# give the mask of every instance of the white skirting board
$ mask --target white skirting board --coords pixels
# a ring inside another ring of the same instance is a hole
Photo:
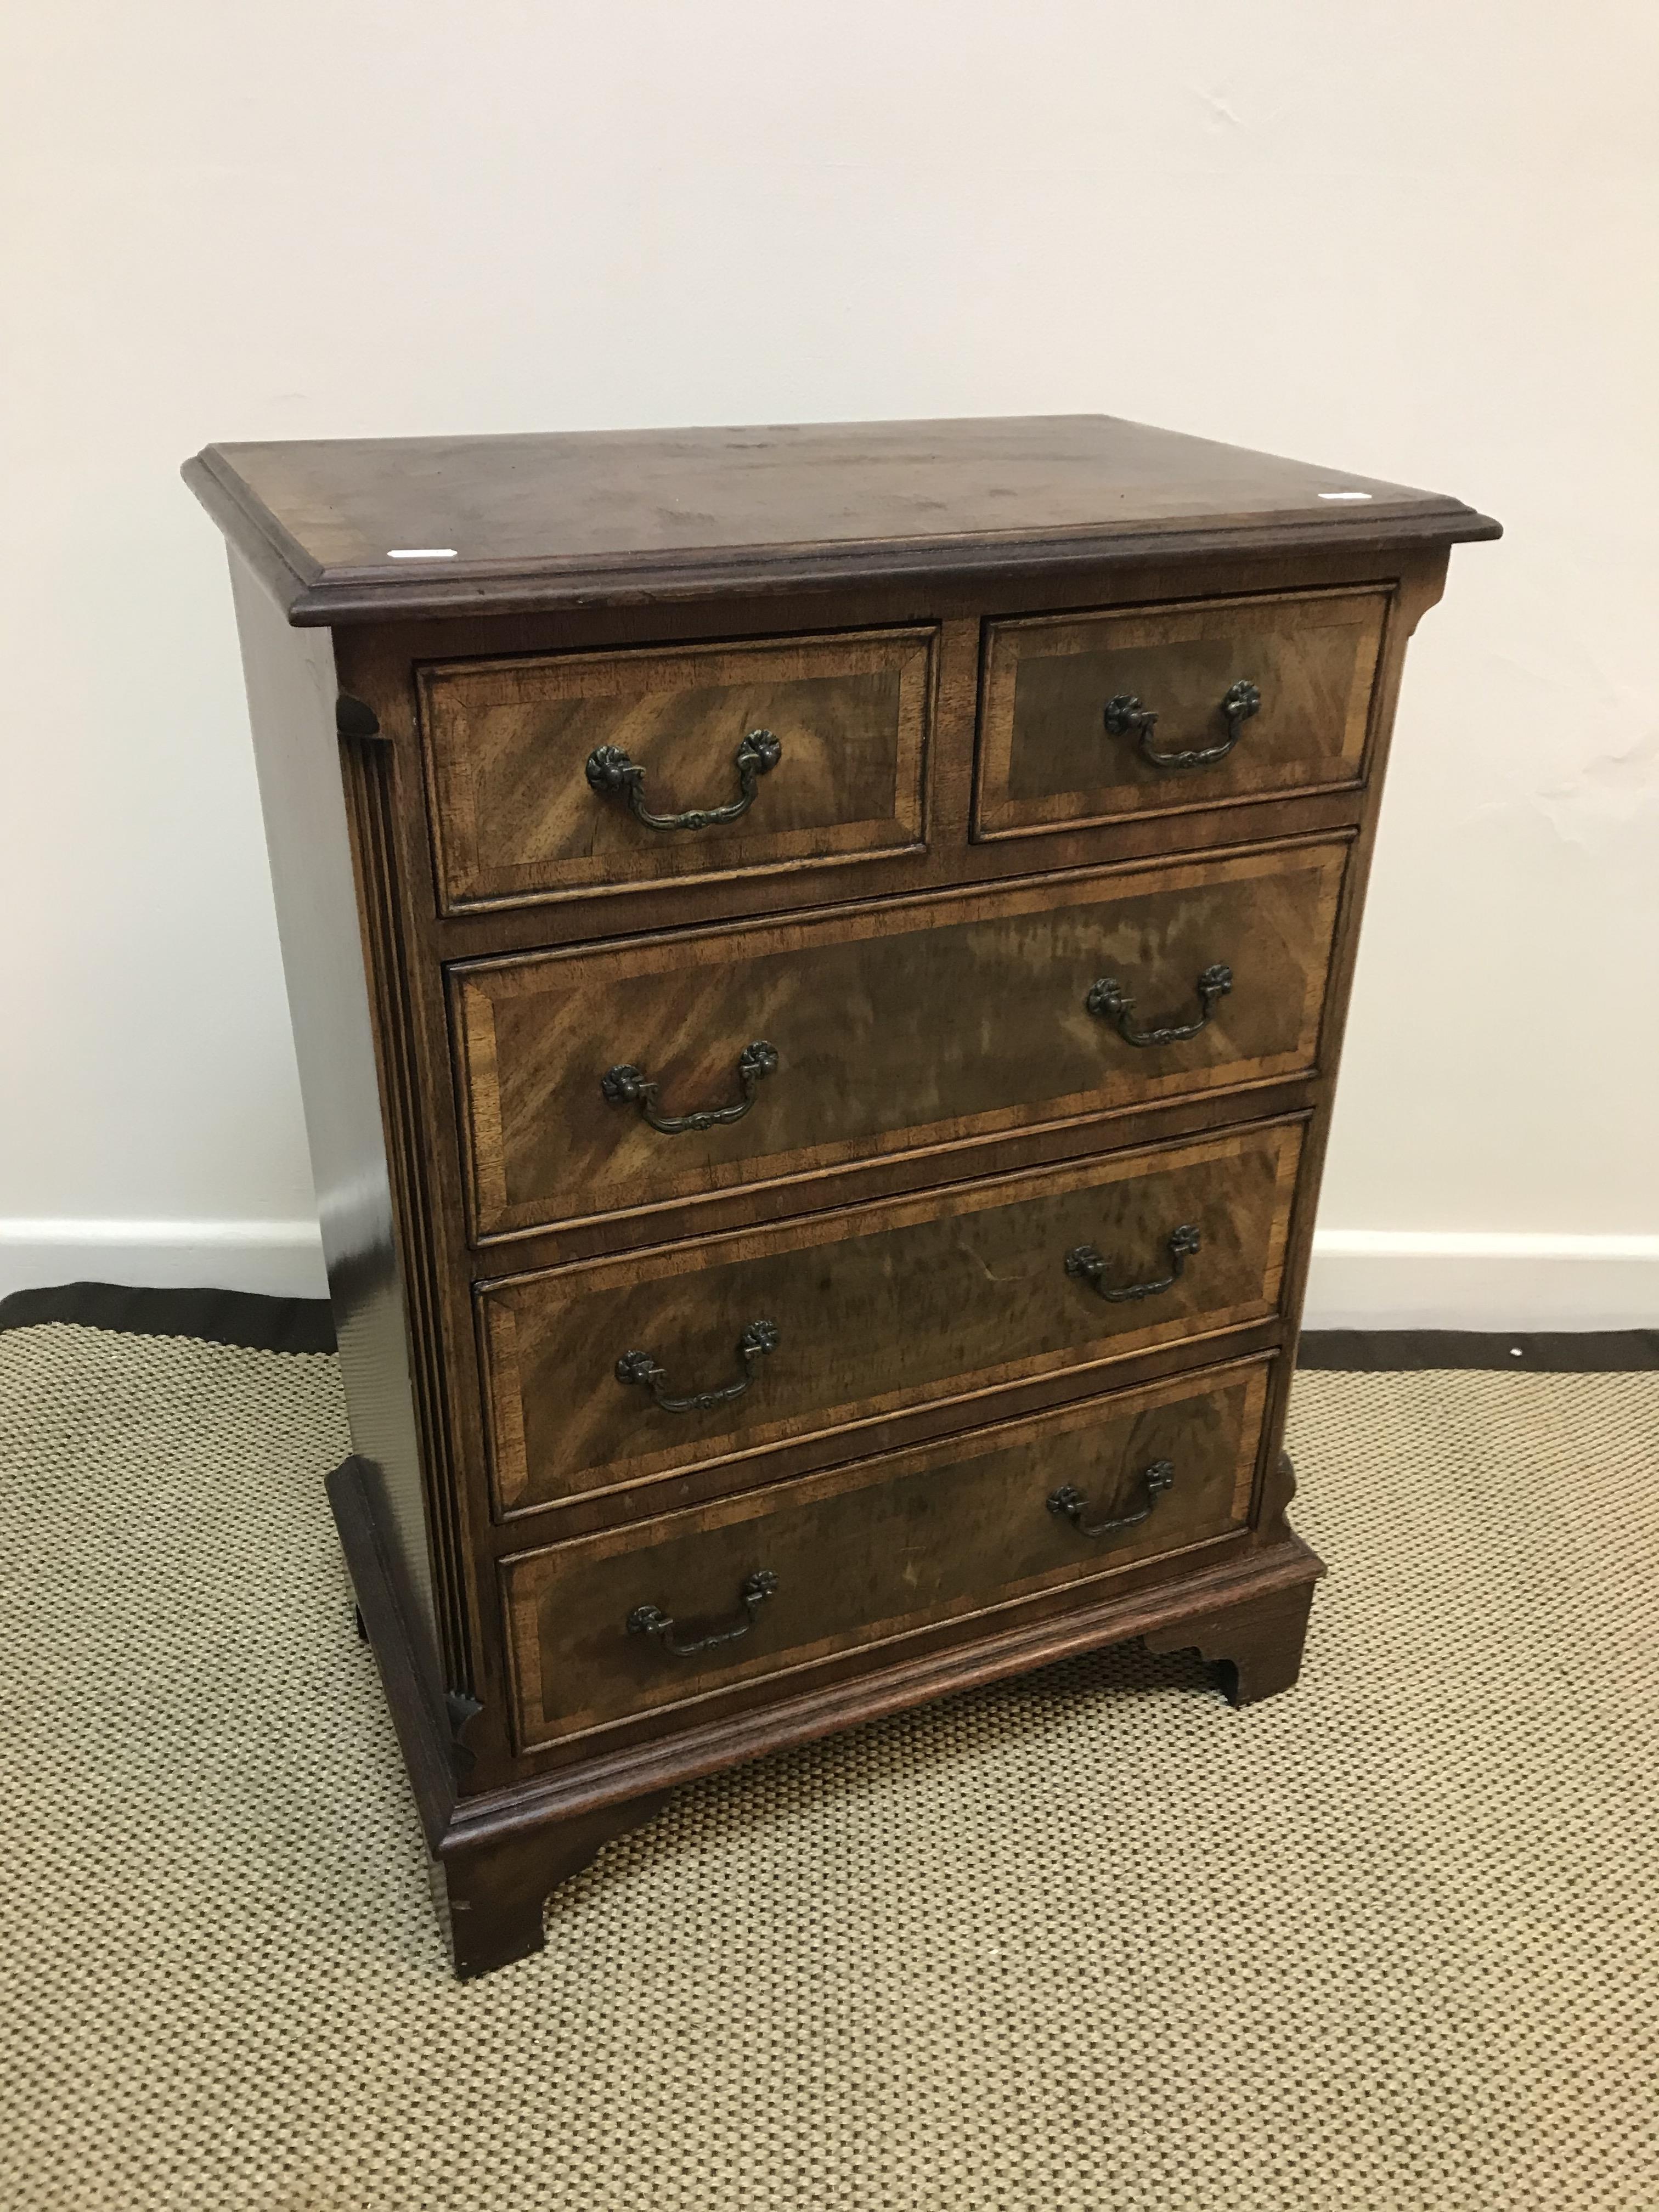
[[[1328,1230],[1316,1234],[1305,1320],[1310,1328],[1515,1330],[1628,1329],[1659,1326],[1659,1236],[1574,1236],[1543,1233]],[[309,1298],[327,1294],[319,1236],[312,1221],[176,1221],[38,1219],[0,1221],[0,1292],[86,1280],[141,1286],[221,1288]]]
[[[83,1280],[159,1289],[220,1288],[292,1297],[325,1298],[327,1289],[319,1233],[314,1220],[110,1220],[60,1219],[0,1219],[0,1294]]]
[[[1321,1231],[1316,1232],[1304,1323],[1309,1328],[1505,1330],[1535,1332],[1632,1329],[1659,1327],[1659,1235],[1571,1235],[1535,1232]]]

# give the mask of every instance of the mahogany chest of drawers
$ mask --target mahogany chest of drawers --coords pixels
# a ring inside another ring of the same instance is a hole
[[[1449,546],[1498,530],[1459,501],[1099,417],[208,447],[185,474],[227,534],[354,1452],[329,1483],[342,1540],[419,1804],[458,1972],[471,1975],[540,1947],[546,1893],[682,1779],[963,1685],[1132,1637],[1217,1660],[1241,1704],[1294,1680],[1318,1561],[1289,1529],[1281,1431],[1365,874],[1406,641],[1442,588]]]

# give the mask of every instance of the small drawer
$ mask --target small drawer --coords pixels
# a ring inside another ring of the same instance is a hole
[[[1202,1371],[707,1505],[510,1558],[501,1564],[518,1747],[527,1751],[844,1653],[961,1619],[976,1623],[1062,1587],[1098,1583],[1124,1567],[1213,1541],[1244,1527],[1249,1514],[1270,1362]]]
[[[507,1516],[592,1491],[665,1477],[784,1443],[856,1427],[921,1405],[957,1402],[1010,1382],[1095,1366],[1149,1347],[1261,1322],[1276,1311],[1302,1137],[1300,1121],[1282,1121],[1213,1138],[1073,1163],[620,1259],[590,1262],[481,1286],[477,1297],[496,1512]]]
[[[475,1241],[806,1176],[836,1166],[1294,1074],[1313,1068],[1346,844],[1330,841],[1224,860],[1054,878],[1045,884],[860,907],[800,922],[758,924],[456,965],[450,972],[471,1220]]]
[[[1013,620],[987,624],[975,795],[974,836],[981,841],[1109,823],[1136,816],[1357,784],[1362,773],[1370,706],[1389,594],[1367,590],[1193,603],[1098,614]]]
[[[422,665],[416,672],[441,911],[449,913],[865,857],[915,848],[923,836],[921,766],[931,705],[933,630],[913,629],[724,646]]]

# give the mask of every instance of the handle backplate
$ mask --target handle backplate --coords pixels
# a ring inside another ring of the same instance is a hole
[[[1200,1007],[1197,1018],[1184,1024],[1169,1024],[1142,1029],[1134,1022],[1135,999],[1116,978],[1098,979],[1087,992],[1085,1003],[1088,1012],[1111,1024],[1126,1042],[1138,1048],[1157,1048],[1187,1041],[1197,1036],[1210,1020],[1217,1004],[1234,988],[1231,967],[1218,962],[1204,969],[1197,978],[1194,987]]]
[[[1179,770],[1201,769],[1216,764],[1227,757],[1237,744],[1245,722],[1261,711],[1261,694],[1255,684],[1242,678],[1231,685],[1220,702],[1218,709],[1226,726],[1226,737],[1209,747],[1160,752],[1152,744],[1152,733],[1158,718],[1157,710],[1146,708],[1134,695],[1119,695],[1106,702],[1103,722],[1109,735],[1135,737],[1144,758],[1160,769]]]
[[[780,1057],[775,1047],[763,1039],[745,1045],[736,1063],[740,1094],[738,1100],[722,1108],[699,1110],[680,1115],[665,1115],[658,1109],[659,1086],[634,1064],[619,1064],[609,1068],[601,1079],[601,1092],[609,1103],[637,1106],[642,1119],[654,1130],[669,1134],[700,1133],[740,1120],[753,1107],[760,1083],[779,1068]]]
[[[616,1363],[614,1372],[620,1383],[647,1388],[660,1409],[675,1413],[712,1411],[743,1395],[756,1380],[761,1361],[778,1346],[781,1335],[775,1322],[763,1319],[752,1322],[744,1331],[735,1349],[744,1372],[736,1381],[711,1390],[675,1395],[667,1389],[668,1376],[648,1352],[634,1349],[624,1353]]]
[[[589,786],[602,797],[624,796],[633,815],[644,825],[656,831],[696,831],[728,823],[740,817],[754,802],[759,778],[776,767],[783,756],[781,741],[769,731],[757,728],[744,738],[733,757],[739,784],[738,797],[719,806],[658,815],[647,807],[641,793],[647,772],[622,749],[608,745],[596,748],[586,759],[586,775]]]
[[[689,1657],[719,1645],[739,1640],[751,1631],[760,1607],[778,1589],[778,1577],[769,1571],[760,1570],[749,1575],[741,1584],[738,1595],[743,1615],[729,1625],[689,1635],[680,1635],[676,1620],[654,1605],[642,1604],[629,1613],[625,1625],[628,1633],[655,1638],[662,1648],[676,1657]]]
[[[1201,1232],[1195,1224],[1184,1224],[1173,1230],[1164,1241],[1170,1261],[1169,1273],[1156,1279],[1110,1287],[1106,1279],[1113,1261],[1090,1244],[1075,1247],[1065,1256],[1065,1272],[1070,1277],[1085,1281],[1103,1299],[1115,1304],[1140,1301],[1170,1290],[1182,1274],[1186,1260],[1201,1249]]]
[[[1145,1492],[1145,1502],[1139,1510],[1124,1516],[1091,1522],[1086,1519],[1088,1500],[1074,1486],[1065,1485],[1050,1494],[1046,1502],[1049,1512],[1066,1520],[1085,1538],[1094,1539],[1136,1527],[1151,1517],[1159,1498],[1172,1489],[1175,1470],[1170,1460],[1153,1461],[1143,1470],[1140,1478]]]

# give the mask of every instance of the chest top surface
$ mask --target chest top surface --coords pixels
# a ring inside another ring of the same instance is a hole
[[[185,467],[185,478],[230,538],[273,584],[295,623],[330,623],[558,605],[615,595],[651,598],[1090,562],[1106,564],[1211,550],[1459,542],[1498,535],[1498,526],[1449,497],[1099,415],[738,428],[210,445]]]

